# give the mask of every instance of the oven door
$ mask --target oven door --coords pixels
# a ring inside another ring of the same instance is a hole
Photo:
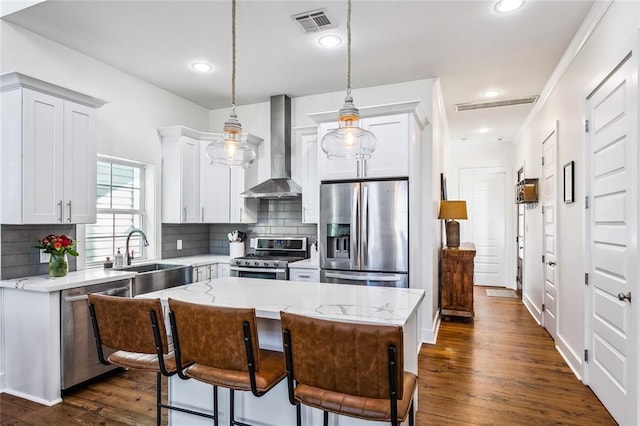
[[[230,266],[230,276],[234,277],[253,278],[267,279],[288,280],[288,268],[266,268],[252,267]]]

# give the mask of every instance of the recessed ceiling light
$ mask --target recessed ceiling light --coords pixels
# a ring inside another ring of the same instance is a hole
[[[489,132],[490,130],[489,128],[483,127],[484,128],[480,128],[476,131],[479,133],[480,133],[484,134]]]
[[[206,62],[202,61],[197,61],[192,63],[191,64],[191,68],[194,70],[201,72],[209,72],[213,70],[213,66],[210,64]]]
[[[319,44],[324,47],[335,47],[341,44],[342,40],[339,36],[335,35],[324,35],[318,39],[318,44]]]
[[[526,0],[498,0],[494,5],[494,10],[499,13],[508,13],[516,10],[520,8],[525,4]]]
[[[494,98],[502,94],[502,91],[497,89],[490,89],[483,92],[482,96],[485,98]]]

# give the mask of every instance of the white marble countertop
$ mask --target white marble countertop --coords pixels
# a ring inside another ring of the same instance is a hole
[[[128,279],[133,278],[136,274],[135,272],[119,271],[111,269],[95,268],[79,271],[69,272],[65,277],[51,277],[44,275],[0,280],[0,287],[21,289],[26,291],[49,292],[59,291],[82,286],[86,286],[124,279]]]
[[[280,319],[279,312],[283,311],[321,318],[357,322],[394,324],[403,326],[420,305],[424,297],[424,289],[403,289],[387,287],[375,287],[322,283],[316,283],[232,277],[224,277],[145,294],[137,297],[150,298],[160,298],[164,301],[170,298],[196,303],[235,307],[255,307],[257,318]]]
[[[218,263],[224,263],[229,264],[229,255],[224,255],[209,254],[205,255],[198,255],[181,257],[173,258],[162,259],[156,262],[163,263],[173,263],[186,265],[195,267],[209,264]]]
[[[288,266],[289,268],[306,269],[319,269],[319,261],[318,259],[314,259],[308,258],[310,259],[306,259],[295,262],[289,263]]]

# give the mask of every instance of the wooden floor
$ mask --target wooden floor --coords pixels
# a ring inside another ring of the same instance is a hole
[[[419,408],[416,419],[416,425],[532,425],[536,424],[615,425],[614,421],[590,390],[576,379],[554,348],[553,342],[544,330],[537,325],[518,299],[487,297],[483,288],[476,288],[475,312],[476,316],[473,322],[455,321],[443,321],[436,345],[423,344],[419,364]],[[123,371],[103,380],[88,385],[65,396],[64,402],[52,407],[46,407],[5,394],[0,394],[0,425],[150,425],[155,423],[155,375]]]

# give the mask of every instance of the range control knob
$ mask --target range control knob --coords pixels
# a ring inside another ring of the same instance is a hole
[[[254,264],[255,266],[259,266],[259,262],[257,261],[255,261]]]
[[[245,266],[249,266],[250,265],[250,261],[246,261],[244,262]]]
[[[268,262],[264,262],[263,265],[263,266],[268,267],[269,265],[269,263]]]

